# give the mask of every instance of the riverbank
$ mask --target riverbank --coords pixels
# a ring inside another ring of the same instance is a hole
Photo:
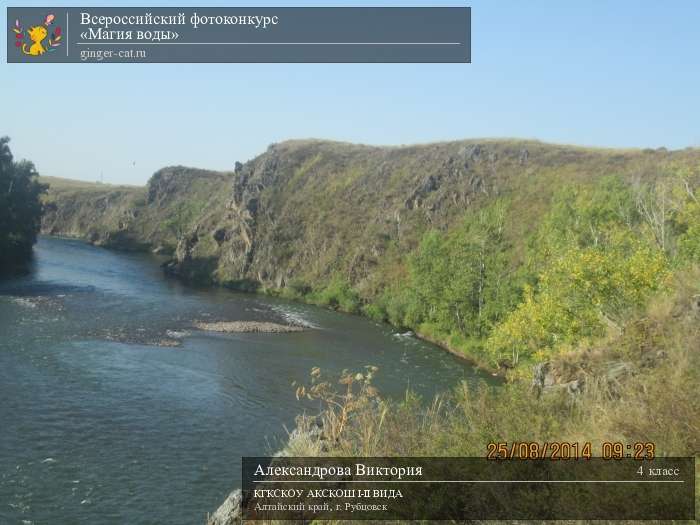
[[[694,388],[700,377],[700,268],[677,274],[668,289],[654,297],[646,308],[631,319],[624,333],[611,334],[586,347],[554,359],[538,367],[532,382],[517,381],[494,388],[469,389],[464,383],[439,396],[426,407],[409,394],[403,401],[368,403],[351,413],[342,431],[331,435],[314,421],[334,420],[339,408],[330,404],[318,418],[303,420],[300,429],[290,434],[289,447],[281,453],[297,456],[373,457],[396,456],[482,457],[486,455],[488,442],[522,440],[525,435],[530,442],[591,443],[592,456],[599,457],[604,442],[653,442],[657,456],[697,457],[700,450],[700,404]],[[240,519],[241,491],[233,491],[209,520],[207,525],[231,525]],[[696,487],[696,501],[700,504],[700,488]]]

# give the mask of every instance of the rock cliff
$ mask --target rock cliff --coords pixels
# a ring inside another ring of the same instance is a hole
[[[693,149],[674,152],[659,150],[607,150],[545,144],[536,141],[476,140],[401,147],[378,147],[312,140],[273,143],[264,153],[245,163],[236,163],[231,172],[215,172],[182,167],[167,167],[154,174],[145,188],[119,187],[45,179],[50,185],[42,228],[44,234],[67,235],[122,249],[147,249],[172,255],[165,269],[185,279],[247,290],[314,285],[339,275],[365,297],[402,272],[400,258],[414,249],[423,232],[428,228],[447,229],[470,208],[477,208],[497,196],[508,196],[518,217],[508,233],[516,248],[546,209],[554,187],[565,181],[581,181],[615,173],[627,177],[653,177],[671,165],[696,163],[700,160],[700,151]]]

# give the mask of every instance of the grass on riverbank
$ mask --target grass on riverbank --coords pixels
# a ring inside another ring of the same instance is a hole
[[[552,369],[562,382],[577,378],[585,385],[583,392],[573,395],[562,387],[536,396],[528,381],[518,380],[496,389],[484,386],[473,392],[463,383],[453,391],[437,397],[426,408],[410,393],[402,402],[367,402],[351,412],[341,433],[326,441],[322,455],[357,456],[483,456],[490,441],[547,441],[592,442],[594,455],[599,455],[602,441],[654,442],[659,456],[700,456],[700,399],[696,391],[700,376],[700,270],[696,269],[678,274],[670,292],[657,295],[642,314],[629,323],[623,333],[607,337],[552,360]],[[624,364],[625,374],[610,374],[611,364]],[[311,443],[308,454],[319,455],[319,445]]]
[[[338,406],[329,404],[319,417],[324,424],[321,438],[296,439],[288,452],[295,456],[375,457],[391,456],[485,457],[489,442],[547,442],[592,443],[593,456],[601,456],[602,442],[655,443],[657,456],[680,457],[700,457],[700,399],[696,389],[700,381],[700,267],[676,273],[668,290],[653,297],[645,309],[627,324],[622,332],[601,338],[593,344],[587,343],[551,361],[551,371],[562,381],[579,378],[585,387],[574,395],[562,387],[537,395],[527,380],[519,379],[498,388],[483,386],[475,391],[463,383],[450,392],[437,396],[427,406],[410,393],[399,402],[387,402],[367,393],[364,381],[349,401],[352,405],[343,419]],[[700,506],[700,474],[696,468],[695,506]],[[624,363],[625,374],[610,374],[611,364]],[[606,523],[600,521],[568,520],[566,524]],[[301,426],[315,424],[311,418],[300,418]],[[614,521],[617,525],[639,523],[635,521]],[[515,522],[489,521],[494,524]],[[301,436],[314,435],[300,431]],[[337,423],[343,420],[341,431]]]

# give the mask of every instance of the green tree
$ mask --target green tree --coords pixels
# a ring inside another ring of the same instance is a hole
[[[456,332],[470,338],[480,338],[487,334],[495,323],[512,307],[514,291],[507,254],[509,247],[504,232],[507,209],[503,202],[499,201],[481,210],[468,214],[461,226],[448,234],[430,232],[424,236],[418,251],[410,260],[411,281],[414,292],[415,308],[407,310],[415,317],[409,324],[414,325],[421,321],[435,325],[439,330],[447,333]]]
[[[40,197],[46,188],[37,181],[37,173],[33,164],[28,161],[15,162],[10,150],[8,137],[1,137],[0,142],[0,271],[4,271],[21,266],[29,260],[40,229],[42,206]]]
[[[553,257],[572,247],[580,248],[606,246],[617,241],[614,231],[634,229],[641,221],[635,195],[629,185],[618,176],[607,176],[594,185],[567,185],[557,191],[553,197],[551,210],[546,214],[538,228],[530,247],[533,268],[538,272],[549,263]]]
[[[639,243],[634,251],[615,249],[604,250],[598,247],[572,248],[556,260],[540,277],[537,292],[528,287],[522,303],[496,328],[487,342],[487,349],[496,363],[507,359],[515,366],[522,357],[538,360],[546,359],[559,349],[574,345],[585,338],[603,335],[607,327],[621,328],[627,311],[643,305],[651,293],[659,289],[668,273],[668,262],[662,250],[644,243]]]

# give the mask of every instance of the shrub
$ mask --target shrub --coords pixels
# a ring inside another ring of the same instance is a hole
[[[378,322],[382,322],[386,321],[387,315],[385,310],[379,305],[375,303],[369,303],[364,305],[362,309],[362,313],[369,318],[373,320]]]
[[[619,328],[624,320],[623,316],[632,309],[642,306],[651,293],[657,290],[668,274],[668,261],[661,251],[640,242],[630,254],[622,248],[572,248],[554,261],[540,277],[538,291],[526,287],[523,301],[494,331],[486,344],[489,354],[496,363],[507,359],[514,367],[522,357],[540,360],[549,358],[560,346],[578,343],[585,338],[604,335],[607,326],[613,325]]]
[[[341,278],[335,277],[328,285],[315,295],[315,302],[319,304],[350,313],[358,313],[360,309],[361,303],[359,296],[351,287],[349,283]]]

